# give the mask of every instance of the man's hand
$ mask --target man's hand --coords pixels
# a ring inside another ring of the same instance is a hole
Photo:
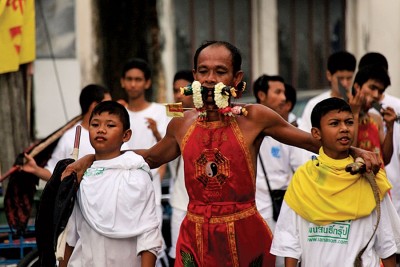
[[[383,165],[383,163],[380,157],[377,153],[364,150],[364,149],[353,147],[350,148],[350,153],[354,158],[358,158],[359,157],[363,159],[365,163],[366,171],[368,172],[372,171],[376,174]]]
[[[78,160],[68,165],[64,171],[61,176],[61,180],[75,172],[77,176],[78,183],[80,183],[85,172],[87,168],[89,168],[92,164],[95,159],[94,155],[90,154],[85,156]]]

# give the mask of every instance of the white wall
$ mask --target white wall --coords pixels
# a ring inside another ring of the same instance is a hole
[[[157,2],[157,9],[159,16],[160,33],[161,45],[162,50],[161,53],[162,66],[163,70],[165,85],[164,83],[165,88],[159,88],[164,91],[162,97],[162,101],[173,102],[173,92],[172,88],[173,80],[176,70],[175,28],[175,16],[170,15],[174,13],[174,9],[173,0],[162,0]]]
[[[79,105],[79,96],[81,87],[80,80],[79,64],[77,60],[71,59],[56,60],[55,66],[53,60],[41,59],[35,60],[35,69],[34,84],[35,92],[34,96],[35,116],[35,129],[36,137],[40,139],[45,137],[62,126],[68,121],[81,113]],[[57,80],[57,72],[59,79],[59,84]]]
[[[375,0],[349,0],[347,3],[346,25],[347,39],[347,48],[350,52],[354,53],[358,60],[367,52],[377,52],[381,53],[388,59],[389,65],[389,71],[392,85],[387,90],[388,93],[400,98],[400,78],[398,74],[400,69],[400,1],[396,0],[387,0],[383,1]]]
[[[99,73],[94,72],[94,67],[98,62],[99,58],[95,52],[95,43],[94,34],[95,30],[93,27],[93,12],[91,7],[92,3],[91,1],[75,1],[76,37],[76,48],[77,54],[76,56],[79,62],[81,79],[81,88],[91,83],[103,83],[102,79],[95,76]]]
[[[278,74],[279,69],[278,60],[278,33],[277,29],[278,25],[277,10],[277,0],[256,0],[252,2],[252,58],[253,62],[252,64],[253,74],[252,80],[254,80],[263,74],[273,75]]]

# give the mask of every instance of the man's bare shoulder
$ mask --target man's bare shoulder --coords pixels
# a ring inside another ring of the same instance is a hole
[[[248,104],[244,106],[248,113],[246,116],[242,116],[238,117],[238,122],[242,129],[252,129],[252,131],[260,132],[274,125],[281,119],[279,115],[271,109],[263,105],[259,104]]]
[[[184,131],[185,132],[190,126],[196,120],[198,115],[196,110],[190,110],[184,112],[184,116],[182,117],[174,117],[170,122],[168,126],[168,131],[173,132],[175,133]]]
[[[252,121],[265,121],[266,119],[266,117],[265,116],[273,118],[276,114],[273,110],[261,104],[248,104],[244,106],[248,112],[248,116],[247,114],[246,118]]]

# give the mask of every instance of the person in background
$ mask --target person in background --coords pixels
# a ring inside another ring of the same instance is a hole
[[[170,119],[166,116],[166,109],[164,105],[158,103],[146,101],[145,92],[151,88],[151,69],[147,62],[138,58],[133,58],[125,63],[122,69],[120,82],[121,86],[125,91],[127,95],[128,104],[127,109],[130,118],[130,122],[132,133],[132,138],[123,145],[122,149],[145,149],[149,148],[158,142],[165,134],[167,125]],[[161,181],[165,174],[167,165],[151,170],[155,192],[158,218],[160,222],[160,230],[162,226],[163,216],[162,218],[163,209],[161,203]],[[161,262],[168,264],[167,256],[165,252],[166,246],[164,245],[157,262],[157,266],[161,266]]]
[[[66,131],[59,141],[45,167],[43,168],[37,165],[33,157],[25,154],[26,162],[21,168],[25,171],[34,174],[44,181],[48,181],[50,178],[58,161],[67,158],[71,158],[74,147],[76,125],[82,125],[81,132],[78,159],[89,154],[93,154],[94,150],[89,141],[89,134],[88,130],[89,126],[89,119],[92,111],[96,105],[103,101],[111,100],[110,90],[100,85],[94,84],[89,84],[83,88],[80,94],[79,101],[81,109],[82,120],[80,121],[70,129]]]
[[[294,126],[298,127],[298,119],[294,113],[292,113],[297,101],[297,93],[295,88],[291,85],[287,83],[285,83],[285,94],[286,100],[281,116]]]
[[[390,78],[388,75],[387,71],[380,66],[372,65],[360,69],[355,76],[353,88],[353,99],[350,100],[355,119],[356,129],[355,127],[356,135],[353,145],[378,154],[382,157],[385,166],[389,163],[393,153],[393,127],[396,114],[392,107],[380,110],[381,114],[377,114],[369,111],[373,106],[373,103],[379,101],[379,91],[384,91],[390,84]],[[385,135],[383,121],[386,121],[386,133]]]
[[[129,116],[125,107],[115,101],[105,101],[96,106],[90,118],[89,134],[90,142],[95,150],[95,160],[90,168],[86,171],[77,193],[77,199],[71,216],[68,223],[67,243],[64,258],[60,263],[60,267],[73,266],[91,267],[122,266],[140,266],[154,267],[158,253],[162,245],[162,237],[156,212],[154,191],[149,167],[142,157],[132,152],[121,153],[121,145],[130,139],[132,132],[130,128]]]
[[[398,214],[400,215],[400,182],[398,178],[400,167],[400,122],[398,119],[393,128],[393,152],[392,157],[389,164],[386,165],[385,168],[387,176],[393,187],[391,193],[392,200]],[[388,62],[386,58],[383,54],[376,52],[368,52],[361,58],[359,62],[358,69],[361,69],[367,66],[376,65],[381,66],[389,72],[389,67]],[[378,91],[378,95],[379,101],[383,108],[392,107],[395,111],[398,117],[400,114],[400,99],[387,93],[385,89],[381,91]],[[377,113],[379,111],[372,109],[369,111]],[[398,255],[397,261],[400,262],[400,254],[396,254]],[[385,133],[387,133],[387,130],[385,126]]]
[[[389,75],[389,67],[388,62],[386,58],[383,54],[376,52],[369,52],[365,54],[361,57],[361,58],[358,65],[358,70],[368,66],[380,66],[385,69],[388,73]],[[397,114],[400,114],[400,98],[394,96],[387,93],[385,88],[385,90],[379,91],[378,92],[379,103],[381,103],[384,109],[386,107],[391,107],[395,110]],[[378,111],[374,110],[372,111],[376,112]]]
[[[169,202],[172,208],[171,222],[171,246],[168,254],[170,258],[170,266],[174,266],[174,262],[176,257],[176,247],[180,226],[186,214],[189,198],[185,187],[184,168],[184,163],[182,157],[180,156],[169,163],[169,168],[171,173],[170,194],[170,200]],[[174,100],[176,103],[181,102],[184,109],[194,108],[192,96],[186,96],[181,93],[181,88],[186,86],[194,81],[192,70],[181,70],[176,73],[173,80],[173,84]]]
[[[256,187],[256,205],[258,210],[270,228],[274,233],[276,218],[273,213],[278,214],[283,198],[286,189],[294,172],[303,162],[301,150],[298,148],[284,144],[276,140],[269,136],[265,136],[261,145],[257,162]],[[289,113],[292,107],[292,103],[286,100],[286,88],[283,78],[278,76],[261,75],[254,83],[253,88],[253,92],[258,103],[272,109],[280,115],[287,121],[289,117]],[[284,266],[284,259],[277,256],[276,263],[276,267]]]
[[[318,157],[299,167],[296,171],[288,188],[274,234],[271,253],[278,256],[285,257],[285,267],[295,267],[301,260],[301,266],[313,267],[328,266],[380,266],[381,259],[385,267],[396,267],[395,253],[400,247],[400,219],[395,211],[388,192],[391,187],[382,168],[375,177],[379,193],[378,200],[381,209],[379,214],[373,191],[366,177],[360,178],[360,173],[352,174],[346,171],[347,166],[354,163],[354,158],[348,153],[355,135],[355,119],[350,106],[345,100],[334,97],[323,100],[314,107],[311,116],[312,126],[311,135],[322,144]],[[359,259],[358,255],[362,248],[366,248]],[[381,217],[378,225],[377,216]]]
[[[328,59],[327,66],[326,77],[330,85],[330,90],[323,93],[310,99],[307,103],[302,114],[301,118],[301,122],[299,128],[307,132],[311,131],[311,124],[310,117],[312,110],[316,104],[325,99],[332,97],[344,98],[343,94],[340,90],[339,83],[350,96],[353,80],[354,75],[356,67],[356,59],[353,54],[346,51],[340,51],[334,53],[330,55]]]

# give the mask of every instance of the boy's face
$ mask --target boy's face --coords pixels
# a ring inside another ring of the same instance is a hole
[[[224,46],[216,45],[210,45],[202,50],[199,55],[197,62],[197,69],[193,71],[195,79],[201,83],[203,87],[212,88],[218,83],[221,82],[228,86],[236,86],[242,80],[243,74],[242,70],[237,72],[238,73],[233,73],[232,55],[230,51]],[[204,99],[206,103],[212,104],[213,102],[212,92],[209,92],[207,99]]]
[[[331,85],[331,89],[333,94],[333,96],[337,97],[341,96],[338,83],[340,82],[343,87],[345,88],[349,95],[350,93],[351,95],[351,91],[354,73],[353,71],[345,70],[339,70],[332,74],[328,71],[327,72],[327,78]]]
[[[372,106],[373,101],[374,102],[379,102],[380,99],[382,95],[385,90],[383,83],[372,79],[370,79],[366,82],[360,87],[360,85],[356,83],[354,84],[354,88],[356,92],[356,94],[361,94],[363,100],[362,107],[363,111],[368,111]]]
[[[131,69],[126,72],[124,77],[120,79],[121,87],[124,88],[127,93],[129,99],[136,99],[141,97],[145,95],[144,94],[145,90],[149,89],[151,84],[151,80],[146,80],[144,74],[140,69],[135,68]]]
[[[183,109],[184,108],[193,108],[194,106],[192,96],[188,96],[181,94],[180,88],[183,87],[184,87],[191,83],[190,82],[186,80],[182,79],[177,79],[173,84],[174,100],[177,104],[177,102],[182,102]]]
[[[260,104],[264,105],[272,109],[282,116],[282,112],[286,102],[285,92],[285,88],[284,83],[283,83],[279,81],[269,81],[268,84],[269,87],[267,93],[263,91],[258,91],[258,96],[260,100]]]
[[[121,121],[117,115],[106,112],[103,112],[100,114],[93,115],[89,125],[89,132],[90,142],[96,152],[96,160],[105,159],[110,159],[116,157],[120,155],[120,149],[123,143],[128,141],[131,136],[131,130],[129,129],[125,131],[123,129],[123,125]]]
[[[330,157],[334,159],[342,159],[347,157],[349,149],[352,144],[354,136],[354,118],[352,112],[333,110],[321,117],[320,125],[320,129],[313,127],[311,131],[314,138],[318,139],[323,147],[325,153]]]

